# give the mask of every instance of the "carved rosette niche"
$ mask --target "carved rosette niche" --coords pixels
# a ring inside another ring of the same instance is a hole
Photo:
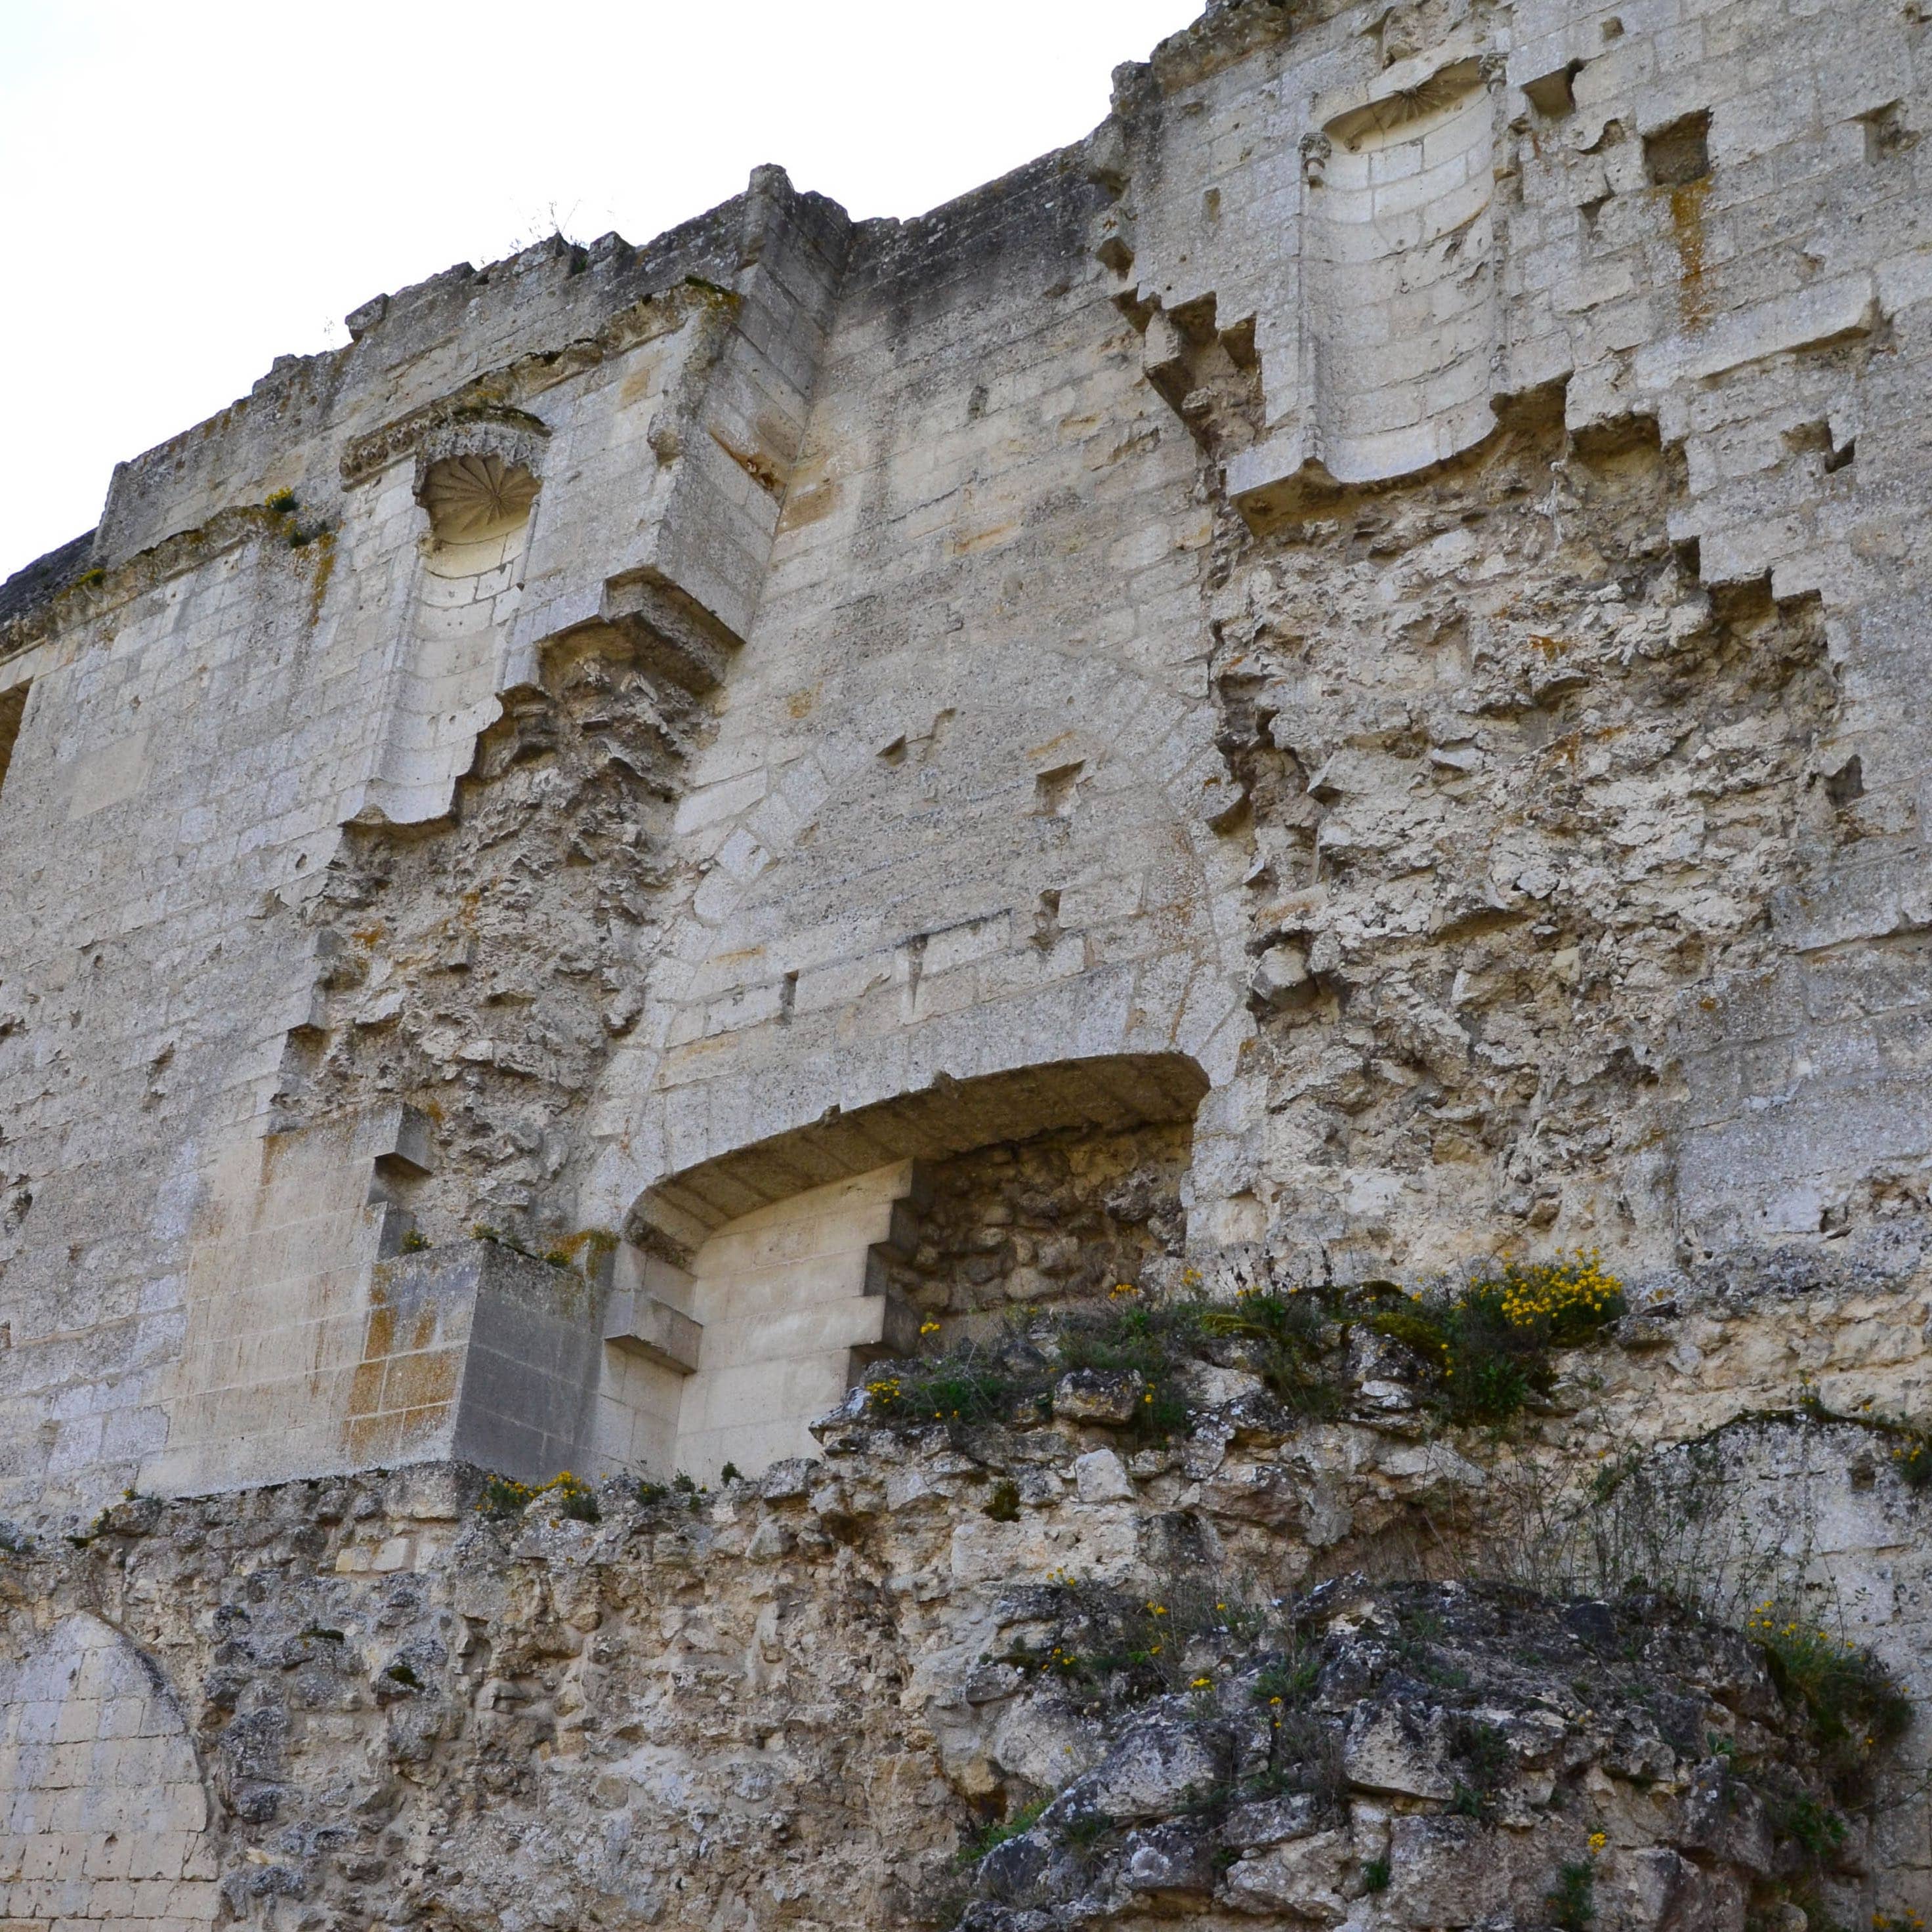
[[[471,618],[432,621],[432,631],[494,628],[514,615],[515,590],[538,482],[529,469],[494,452],[466,453],[444,458],[427,466],[417,494],[430,520],[431,539],[425,550],[424,604],[436,611],[470,608]],[[460,592],[446,587],[460,580],[468,586]]]
[[[430,428],[416,441],[415,495],[429,519],[430,540],[426,552],[433,574],[446,578],[476,574],[521,556],[538,490],[544,427],[522,412],[505,410],[484,417],[449,422]]]
[[[505,534],[526,524],[537,493],[536,480],[527,469],[492,452],[449,457],[431,466],[419,494],[439,543],[472,542]]]
[[[1471,447],[1492,430],[1492,371],[1498,323],[1492,216],[1495,116],[1480,61],[1436,56],[1394,67],[1369,87],[1316,103],[1319,134],[1304,147],[1304,454],[1340,482],[1366,482],[1412,473]]]

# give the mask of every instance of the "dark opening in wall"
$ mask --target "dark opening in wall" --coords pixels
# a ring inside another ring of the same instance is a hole
[[[21,723],[29,688],[23,684],[8,691],[0,692],[0,787],[4,787]]]
[[[1903,103],[1894,101],[1858,117],[1864,128],[1866,158],[1869,163],[1880,163],[1907,152],[1917,145],[1920,137],[1906,120]]]
[[[1823,781],[1827,795],[1834,807],[1844,807],[1864,796],[1861,758],[1855,754],[1834,772],[1826,772]]]
[[[1644,153],[1647,177],[1652,186],[1682,187],[1704,178],[1711,172],[1708,142],[1710,116],[1706,110],[1684,116],[1644,138]]]
[[[1546,118],[1556,118],[1567,116],[1574,110],[1574,80],[1585,63],[1573,60],[1564,66],[1524,82],[1522,91],[1536,111]]]

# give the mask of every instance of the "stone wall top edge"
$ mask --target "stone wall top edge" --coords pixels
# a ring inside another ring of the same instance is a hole
[[[92,563],[99,532],[90,532],[28,566],[28,571],[42,574],[44,587],[0,614],[0,664],[20,657],[53,638],[82,632],[108,613],[120,608],[170,578],[196,569],[274,527],[277,520],[265,507],[252,506],[221,511],[200,524],[176,532],[104,568]]]
[[[1129,113],[1152,94],[1165,95],[1193,86],[1221,69],[1348,10],[1354,0],[1212,0],[1196,20],[1160,41],[1146,62],[1126,63],[1114,70],[1113,110],[1117,116]]]
[[[590,333],[614,314],[693,278],[731,286],[748,265],[751,234],[777,198],[788,220],[824,250],[847,229],[844,211],[824,196],[796,194],[781,169],[760,168],[746,191],[638,247],[614,232],[584,245],[555,235],[479,269],[465,262],[350,310],[350,344],[311,355],[281,356],[247,393],[220,411],[116,466],[90,561],[108,568],[202,520],[170,512],[172,500],[193,501],[194,475],[212,448],[265,433],[280,450],[295,449],[327,429],[344,428],[378,402],[388,416],[431,398],[395,394],[395,373],[444,337],[500,340],[502,362]]]
[[[34,559],[0,583],[0,655],[8,650],[4,633],[16,622],[42,608],[88,569],[96,532],[91,530]]]
[[[748,236],[774,194],[784,202],[788,224],[808,246],[842,254],[850,237],[877,274],[894,280],[952,254],[994,226],[1010,238],[1016,216],[1039,203],[1042,185],[1074,174],[1090,137],[1040,157],[913,220],[853,223],[836,200],[794,188],[782,166],[756,168],[746,191],[638,245],[613,232],[581,245],[556,235],[480,268],[464,261],[349,310],[350,345],[313,354],[280,356],[246,393],[220,411],[116,466],[87,563],[108,568],[190,526],[166,508],[208,446],[260,431],[255,425],[268,418],[274,440],[284,449],[308,440],[326,424],[338,424],[363,392],[380,386],[428,340],[459,329],[468,337],[514,326],[521,307],[532,326],[583,325],[695,275],[730,285],[748,265]],[[1146,67],[1163,86],[1204,62],[1221,65],[1287,33],[1300,16],[1282,0],[1216,0],[1197,21],[1162,43]],[[20,616],[26,605],[0,604],[0,619]],[[44,557],[16,576],[43,574]]]
[[[1083,175],[1081,164],[1092,136],[1034,158],[1010,172],[910,220],[883,220],[862,224],[856,231],[850,274],[858,289],[928,278],[936,281],[955,265],[998,255],[1028,236],[1049,236],[1057,248],[1067,238],[1078,250],[1087,213],[1107,197]]]

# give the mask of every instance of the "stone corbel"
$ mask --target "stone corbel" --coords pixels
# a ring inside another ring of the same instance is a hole
[[[607,582],[602,597],[601,620],[625,638],[650,668],[694,695],[702,695],[722,685],[742,640],[691,597],[656,572],[647,572]]]
[[[644,1288],[614,1290],[607,1303],[602,1334],[604,1343],[686,1376],[696,1372],[700,1366],[703,1324]]]
[[[356,1141],[371,1150],[371,1175],[366,1204],[381,1217],[377,1252],[386,1259],[402,1252],[404,1240],[415,1224],[406,1198],[414,1184],[434,1172],[434,1129],[428,1118],[416,1109],[392,1102],[373,1109],[356,1129]]]

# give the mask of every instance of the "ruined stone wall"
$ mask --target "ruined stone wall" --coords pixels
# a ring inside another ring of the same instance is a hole
[[[100,529],[0,586],[0,1911],[8,1925],[620,1926],[1563,1926],[1567,1932],[1906,1932],[1932,1902],[1925,1791],[1929,1388],[1922,657],[1929,266],[1925,20],[1887,4],[1217,2],[1117,82],[1113,112],[1090,139],[916,221],[857,224],[764,168],[740,199],[647,247],[556,241],[364,304],[343,351],[280,363],[234,408],[118,470]],[[1400,1300],[1444,1270],[1595,1248],[1630,1312],[1551,1358],[1505,1416],[1469,1422]],[[1834,1732],[1780,1646],[1785,1622],[1872,1693]],[[1246,1288],[1298,1336],[1290,1366],[1240,1339]]]
[[[1409,1280],[1487,1255],[1592,1246],[1647,1294],[1918,1222],[1924,1208],[1916,658],[1923,482],[1923,23],[1876,4],[1798,17],[1775,5],[1354,8],[1229,0],[1118,76],[1114,112],[1090,138],[915,222],[860,224],[764,169],[742,198],[650,246],[554,242],[364,304],[343,351],[281,363],[234,408],[118,471],[100,531],[16,579],[0,599],[0,1376],[6,1495],[22,1517],[80,1520],[128,1486],[186,1495],[448,1455],[458,1436],[536,1480],[561,1463],[669,1478],[682,1389],[705,1386],[697,1298],[706,1244],[818,1189],[864,1184],[890,1227],[832,1264],[854,1375],[910,1332],[988,1333],[1005,1310],[1138,1288]],[[466,1340],[541,1334],[542,1427],[469,1435]]]
[[[704,881],[674,914],[646,1019],[601,1082],[578,1208],[614,1225],[647,1185],[734,1150],[928,1087],[1100,1054],[1182,1052],[1225,1083],[1249,1028],[1240,1003],[1243,848],[1224,830],[1236,803],[1204,674],[1209,638],[1199,590],[1211,526],[1193,450],[1138,376],[1136,332],[1108,299],[1083,238],[1101,196],[1072,154],[1054,157],[926,220],[859,236],[754,629],[733,672],[717,740],[697,764],[679,824]],[[1201,1127],[1210,1145],[1226,1138],[1212,1107]]]
[[[1094,1408],[958,1428],[879,1416],[863,1396],[821,1428],[820,1456],[700,1492],[631,1485],[508,1500],[463,1467],[284,1485],[200,1501],[124,1500],[78,1535],[0,1553],[0,1660],[9,1672],[0,1894],[14,1918],[326,1925],[542,1923],[970,1924],[1005,1932],[1078,1922],[1440,1926],[1547,1923],[1564,1864],[1588,1868],[1597,1922],[1628,1932],[1922,1910],[1932,1867],[1918,1761],[1923,1719],[1902,1740],[1838,1759],[1737,1627],[1765,1594],[1877,1652],[1924,1696],[1927,1506],[1869,1426],[1817,1412],[1737,1419],[1789,1401],[1801,1370],[1834,1413],[1922,1404],[1929,1363],[1923,1258],[1893,1244],[1806,1275],[1708,1284],[1569,1359],[1556,1400],[1513,1440],[1442,1426],[1351,1374],[1337,1414],[1298,1425],[1257,1399],[1252,1379],[1202,1366],[1184,1426],[1163,1442]],[[1707,1457],[1703,1489],[1606,1562],[1594,1557],[1616,1491],[1568,1517],[1607,1450],[1659,1472],[1688,1442]],[[1701,1573],[1703,1602],[1722,1613],[1727,1568],[1748,1614],[1702,1624],[1667,1606],[1664,1561]],[[1805,1851],[1804,1802],[1843,1825]],[[156,1764],[136,1817],[125,1797],[142,1752]]]

